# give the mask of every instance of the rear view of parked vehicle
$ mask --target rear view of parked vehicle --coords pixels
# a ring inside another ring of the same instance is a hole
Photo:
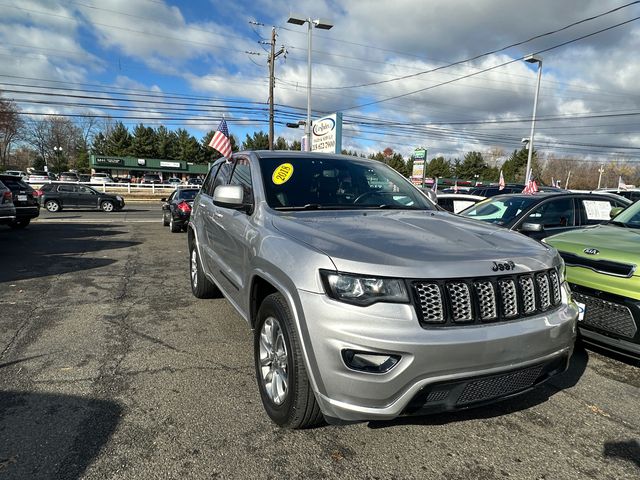
[[[120,196],[102,192],[88,186],[75,184],[64,183],[44,184],[38,191],[38,196],[40,204],[50,212],[57,212],[67,208],[99,209],[106,212],[118,211],[122,209],[125,204],[124,199]]]
[[[15,221],[16,215],[16,211],[15,207],[13,203],[13,196],[11,190],[8,188],[0,181],[0,224],[9,224]]]
[[[171,232],[176,233],[181,231],[186,228],[191,214],[194,199],[199,191],[199,188],[178,188],[167,198],[162,199],[163,204],[162,206],[163,216],[162,214],[163,225],[170,227]]]
[[[0,175],[0,181],[11,191],[13,198],[12,198],[16,211],[16,218],[8,224],[13,228],[24,228],[29,225],[32,219],[38,217],[40,207],[33,188],[18,177],[9,175]]]

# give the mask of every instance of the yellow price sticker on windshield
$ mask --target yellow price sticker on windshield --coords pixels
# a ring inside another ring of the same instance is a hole
[[[293,173],[294,167],[289,163],[285,163],[278,166],[274,171],[272,176],[272,180],[275,185],[281,185],[288,181],[291,177]]]

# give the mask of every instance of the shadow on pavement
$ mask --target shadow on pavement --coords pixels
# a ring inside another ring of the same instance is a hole
[[[0,230],[0,283],[61,274],[98,268],[112,264],[116,261],[99,254],[107,250],[127,248],[142,243],[128,240],[115,240],[110,237],[126,233],[108,224],[55,224],[32,224],[26,230]]]
[[[109,440],[116,428],[123,410],[121,406],[116,402],[66,395],[9,391],[0,393],[0,429],[2,441],[0,441],[0,479],[73,479],[81,477],[101,449]]]
[[[632,439],[632,440],[616,442],[606,442],[604,445],[604,449],[603,453],[604,457],[617,458],[633,463],[640,470],[640,442],[637,440]]]
[[[500,401],[494,404],[464,410],[427,415],[404,416],[388,421],[372,421],[368,423],[369,428],[383,428],[400,425],[443,425],[457,422],[498,417],[525,410],[545,402],[552,396],[562,390],[576,385],[584,373],[588,362],[588,353],[583,349],[576,349],[572,357],[567,371],[554,377],[545,383],[520,395]]]

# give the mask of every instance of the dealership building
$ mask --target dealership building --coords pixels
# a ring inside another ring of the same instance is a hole
[[[164,180],[173,177],[177,177],[183,180],[194,178],[204,178],[208,172],[209,165],[205,164],[195,164],[191,162],[179,160],[170,160],[143,158],[90,155],[90,166],[93,173],[109,173],[113,178],[118,177],[135,177],[139,178],[148,173],[157,174]]]

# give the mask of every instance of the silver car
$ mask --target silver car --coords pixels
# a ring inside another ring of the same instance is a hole
[[[277,151],[273,152],[242,152],[214,163],[195,202],[188,229],[191,286],[195,297],[205,298],[223,294],[253,329],[256,377],[264,408],[274,422],[289,429],[307,427],[325,420],[331,423],[392,418],[400,415],[457,410],[478,406],[527,391],[566,369],[575,342],[577,310],[565,282],[563,262],[555,250],[517,233],[440,211],[401,175],[380,162],[346,156]]]

